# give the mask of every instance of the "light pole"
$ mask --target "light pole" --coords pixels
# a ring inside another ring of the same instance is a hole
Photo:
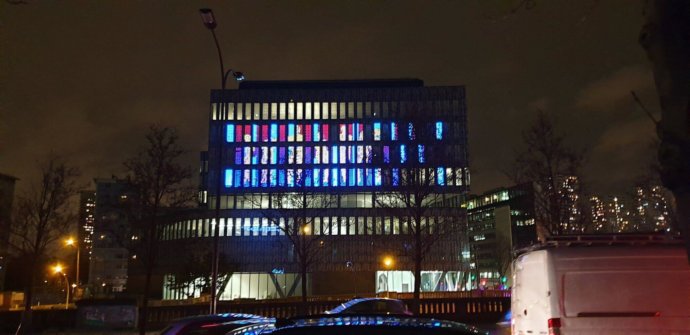
[[[75,241],[76,240],[70,237],[66,240],[65,241],[65,245],[69,247],[75,247],[76,249],[76,274],[75,283],[76,287],[78,287],[80,283],[80,244]]]
[[[56,274],[60,274],[64,277],[66,284],[66,292],[65,309],[69,309],[69,308],[70,286],[68,278],[65,272],[63,271],[64,269],[61,264],[56,264],[53,268],[53,272]]]
[[[210,313],[214,315],[217,311],[217,284],[219,268],[219,237],[220,215],[220,199],[222,187],[221,185],[222,181],[221,175],[223,152],[223,131],[221,126],[217,126],[216,129],[218,133],[217,154],[217,180],[216,185],[215,208],[213,242],[212,274],[211,279],[211,292]],[[216,114],[216,121],[220,121],[221,117],[224,117],[225,105],[223,101],[226,89],[227,79],[230,74],[238,81],[244,80],[244,75],[240,72],[233,71],[233,69],[225,70],[220,46],[216,37],[215,30],[217,23],[211,9],[207,8],[203,8],[199,10],[203,24],[207,29],[211,31],[217,51],[220,65],[221,83],[221,95],[219,99],[220,104],[220,108]],[[208,134],[212,134],[211,128]]]

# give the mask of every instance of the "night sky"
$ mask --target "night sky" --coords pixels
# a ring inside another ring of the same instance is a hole
[[[510,0],[434,1],[169,1],[31,1],[19,6],[0,2],[0,172],[20,177],[20,190],[35,176],[34,164],[51,150],[65,155],[83,170],[85,181],[123,173],[122,161],[134,152],[151,122],[178,127],[185,147],[189,149],[188,162],[196,168],[199,150],[204,150],[207,142],[209,89],[219,87],[218,61],[211,34],[202,26],[197,8],[212,7],[219,23],[217,33],[223,48],[226,65],[256,80],[351,79],[415,77],[424,80],[426,85],[466,85],[473,192],[477,193],[510,183],[502,174],[520,143],[520,131],[530,123],[539,108],[553,114],[573,145],[589,150],[585,178],[591,191],[603,194],[626,191],[637,176],[647,173],[653,158],[654,126],[632,100],[629,91],[635,89],[650,110],[659,111],[649,64],[636,39],[643,22],[642,1],[559,0],[537,1],[537,7],[510,15]]]

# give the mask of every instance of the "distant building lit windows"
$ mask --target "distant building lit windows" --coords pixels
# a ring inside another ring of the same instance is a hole
[[[435,125],[435,135],[437,140],[441,140],[443,137],[443,123],[441,122],[436,122]]]
[[[229,123],[226,127],[226,142],[233,142],[235,138],[235,129],[234,125],[230,124]]]
[[[375,122],[373,126],[373,135],[374,141],[380,141],[381,139],[381,123],[379,122]]]

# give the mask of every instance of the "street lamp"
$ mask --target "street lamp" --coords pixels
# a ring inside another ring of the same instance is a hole
[[[80,283],[80,246],[74,238],[70,237],[66,240],[65,241],[65,245],[69,247],[75,247],[76,249],[76,273],[75,284],[77,287]]]
[[[390,256],[384,256],[383,260],[382,261],[383,264],[386,269],[391,269],[395,263],[393,258]]]
[[[65,272],[63,271],[64,269],[62,265],[58,263],[52,268],[54,274],[60,274],[64,277],[66,284],[66,292],[65,309],[69,309],[69,308],[70,286],[68,278]]]
[[[211,292],[210,313],[214,315],[217,311],[217,284],[219,268],[219,237],[220,215],[220,205],[221,187],[222,179],[221,175],[223,152],[223,137],[222,126],[217,126],[218,136],[216,196],[215,199],[215,221],[213,239],[213,256],[212,263]],[[221,85],[220,109],[216,116],[216,120],[220,120],[222,115],[225,115],[224,110],[226,105],[223,101],[225,94],[228,76],[231,74],[236,81],[241,81],[245,79],[243,73],[234,71],[230,69],[226,71],[224,65],[220,46],[216,37],[215,30],[217,23],[211,9],[207,8],[203,8],[199,10],[203,24],[207,29],[211,31],[217,51],[220,65]],[[213,130],[209,129],[209,135]]]

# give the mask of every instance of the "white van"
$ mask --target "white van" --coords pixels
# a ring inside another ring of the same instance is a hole
[[[580,240],[575,243],[553,243],[533,249],[517,257],[513,264],[513,285],[511,303],[511,327],[513,335],[627,334],[690,334],[690,266],[682,243],[657,242],[646,243],[613,241],[609,242]]]

